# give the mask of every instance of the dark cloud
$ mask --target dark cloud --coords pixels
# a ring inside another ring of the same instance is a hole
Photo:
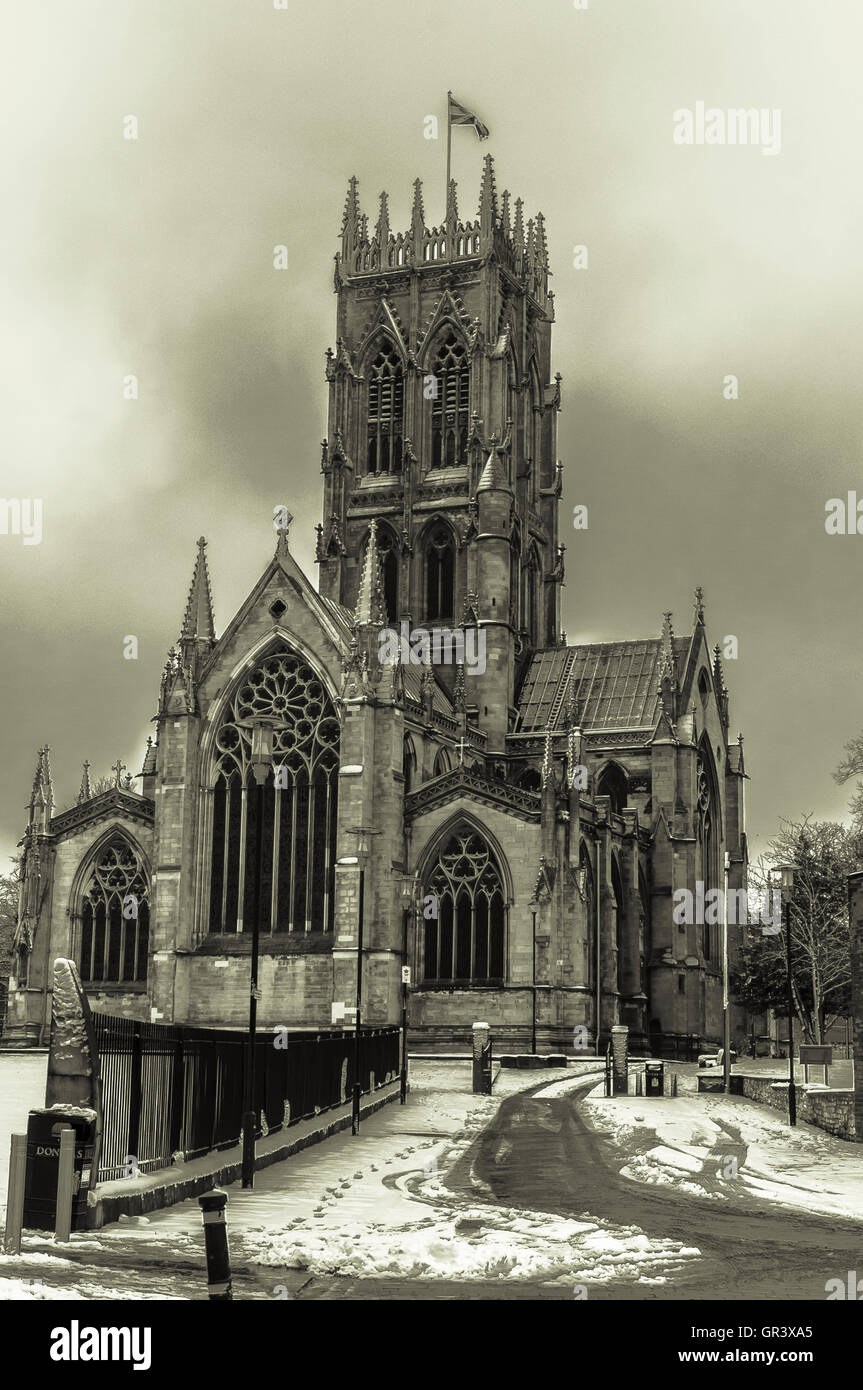
[[[428,220],[442,216],[444,143],[423,138],[424,116],[442,113],[449,87],[490,125],[499,182],[546,215],[556,294],[555,366],[565,377],[559,451],[566,467],[562,535],[568,546],[563,620],[570,638],[658,633],[662,610],[672,608],[678,633],[689,629],[693,586],[705,586],[711,639],[737,634],[741,657],[727,666],[733,717],[747,732],[750,825],[757,850],[782,814],[842,815],[846,799],[829,774],[859,723],[858,600],[861,538],[827,538],[823,503],[859,485],[861,316],[858,58],[863,21],[856,0],[727,0],[592,0],[584,12],[564,0],[440,0],[431,7],[290,0],[288,12],[218,0],[203,6],[109,0],[72,7],[54,0],[6,18],[6,50],[19,56],[0,101],[8,132],[0,172],[12,196],[6,220],[8,305],[0,330],[4,397],[2,494],[45,498],[45,539],[37,548],[0,536],[5,797],[0,808],[0,851],[18,839],[37,745],[51,742],[60,805],[74,798],[83,756],[101,773],[119,755],[135,767],[149,727],[165,650],[178,630],[199,533],[207,534],[217,620],[224,627],[270,557],[272,506],[285,501],[296,515],[292,545],[310,574],[320,493],[319,444],[325,425],[324,349],[334,341],[333,265],[348,175],[356,172],[371,221],[385,186],[394,226],[407,225],[413,178],[423,177]],[[782,108],[782,153],[772,159],[753,149],[675,147],[672,112],[695,103]],[[463,216],[474,213],[483,148],[459,129],[452,150]],[[590,531],[565,534],[574,503],[590,504]],[[722,400],[725,374],[740,377],[740,400]],[[121,140],[125,115],[138,115],[140,140]],[[288,245],[289,270],[272,270],[273,245]],[[139,636],[139,661],[123,661],[122,638]],[[572,268],[573,246],[589,246],[590,270]],[[139,376],[139,400],[123,401],[122,378]]]

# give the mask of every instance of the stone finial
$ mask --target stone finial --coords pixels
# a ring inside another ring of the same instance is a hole
[[[207,542],[203,536],[198,539],[196,560],[182,625],[180,639],[193,641],[199,639],[213,642],[215,638],[209,576],[205,552]]]
[[[275,512],[274,523],[277,535],[277,541],[275,553],[275,558],[282,560],[286,559],[289,552],[289,528],[294,518],[292,513],[284,507],[278,507]]]
[[[80,805],[89,800],[92,795],[89,771],[91,765],[89,761],[84,759],[82,777],[79,792],[76,801]]]
[[[386,619],[381,562],[377,544],[377,521],[373,518],[370,524],[369,534],[360,582],[354,619],[355,625],[385,625]]]

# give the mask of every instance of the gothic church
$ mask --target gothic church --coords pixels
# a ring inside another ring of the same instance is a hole
[[[572,1050],[575,1033],[604,1049],[613,1023],[628,1023],[636,1050],[720,1039],[722,998],[719,928],[673,921],[673,891],[721,885],[726,851],[731,888],[746,886],[742,740],[729,741],[728,696],[718,650],[709,650],[700,590],[688,635],[676,635],[668,612],[652,638],[569,646],[560,630],[564,553],[558,534],[562,473],[555,446],[562,377],[551,372],[552,299],[543,215],[525,222],[521,200],[497,193],[491,157],[484,163],[477,219],[461,221],[453,182],[442,226],[428,228],[418,181],[408,231],[391,230],[385,193],[372,231],[351,179],[335,268],[336,342],[326,361],[329,404],[316,587],[293,560],[283,514],[272,559],[227,627],[216,636],[203,538],[180,631],[163,672],[152,742],[141,773],[91,785],[86,764],[76,805],[55,808],[48,748],[40,749],[21,852],[20,902],[5,1042],[45,1040],[53,958],[74,958],[94,1009],[130,1017],[242,1028],[248,1019],[250,938],[257,903],[262,906],[258,1026],[325,1028],[348,1020],[356,986],[359,906],[363,904],[363,1023],[398,1022],[405,964],[411,1050],[463,1050],[475,1020],[488,1021],[498,1050]],[[473,633],[483,664],[381,662],[380,632],[401,625]],[[251,769],[255,747],[267,746],[272,765],[260,800]]]

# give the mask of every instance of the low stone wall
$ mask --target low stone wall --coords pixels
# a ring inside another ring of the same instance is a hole
[[[853,1091],[822,1089],[816,1086],[796,1085],[797,1119],[818,1127],[844,1140],[855,1141]],[[743,1096],[787,1113],[788,1105],[788,1082],[776,1078],[737,1074],[731,1075],[731,1093]]]

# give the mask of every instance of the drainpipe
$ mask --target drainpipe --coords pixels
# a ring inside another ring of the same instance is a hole
[[[601,1008],[601,893],[602,889],[601,878],[601,872],[604,856],[602,852],[601,840],[597,838],[596,858],[595,931],[596,936],[595,951],[596,986],[596,1053],[600,1056]]]

